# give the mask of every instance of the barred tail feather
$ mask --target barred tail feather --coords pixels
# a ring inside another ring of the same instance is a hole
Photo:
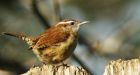
[[[7,35],[15,37],[20,39],[24,41],[27,41],[25,42],[31,46],[32,44],[33,46],[34,41],[33,43],[32,38],[28,37],[24,35],[12,33],[6,32],[2,32],[0,35]]]

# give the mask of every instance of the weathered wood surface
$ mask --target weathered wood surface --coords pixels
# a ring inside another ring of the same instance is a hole
[[[121,59],[114,61],[110,61],[110,63],[105,67],[105,71],[103,75],[140,75],[140,57],[139,59],[125,60],[121,60]]]
[[[105,67],[105,71],[104,71],[103,75],[140,75],[140,57],[139,59],[125,60],[121,60],[121,59],[114,61],[110,61],[108,65]],[[57,67],[52,65],[44,65],[41,67],[36,67],[32,68],[27,72],[21,75],[89,75],[91,74],[87,73],[88,72],[83,69],[84,68],[73,66],[67,66],[65,65]]]
[[[32,68],[27,72],[23,74],[20,75],[89,75],[83,68],[74,66],[69,66],[63,65],[58,67],[51,65],[44,65],[41,67],[36,67]]]

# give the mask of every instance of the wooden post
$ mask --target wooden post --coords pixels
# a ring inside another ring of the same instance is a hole
[[[115,61],[111,61],[105,68],[105,71],[103,75],[140,75],[140,58],[138,59],[126,60],[122,60],[120,59]]]
[[[32,68],[27,72],[23,74],[20,75],[91,75],[88,73],[83,68],[79,67],[73,66],[62,65],[57,67],[52,65],[44,65],[41,67],[36,67]],[[108,65],[105,67],[105,73],[104,71],[103,75],[140,75],[140,57],[139,59],[125,60],[121,60],[121,59],[114,61],[110,61]]]
[[[89,75],[89,73],[88,73],[81,67],[72,66],[62,65],[57,67],[52,65],[44,65],[41,67],[36,67],[32,68],[27,72],[23,74],[20,75]]]

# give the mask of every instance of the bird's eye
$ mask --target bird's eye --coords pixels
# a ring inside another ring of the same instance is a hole
[[[70,25],[74,25],[76,23],[72,22],[71,21]]]

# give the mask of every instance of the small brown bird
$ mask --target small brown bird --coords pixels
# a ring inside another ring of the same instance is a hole
[[[76,47],[77,43],[77,38],[79,27],[83,24],[87,23],[89,21],[80,22],[76,20],[66,19],[62,21],[57,23],[57,24],[52,27],[51,27],[46,31],[40,35],[36,37],[30,37],[23,35],[16,34],[4,32],[3,31],[2,35],[8,35],[16,37],[21,39],[25,41],[29,45],[32,50],[37,56],[41,62],[49,64],[56,64],[62,62],[71,55]]]

